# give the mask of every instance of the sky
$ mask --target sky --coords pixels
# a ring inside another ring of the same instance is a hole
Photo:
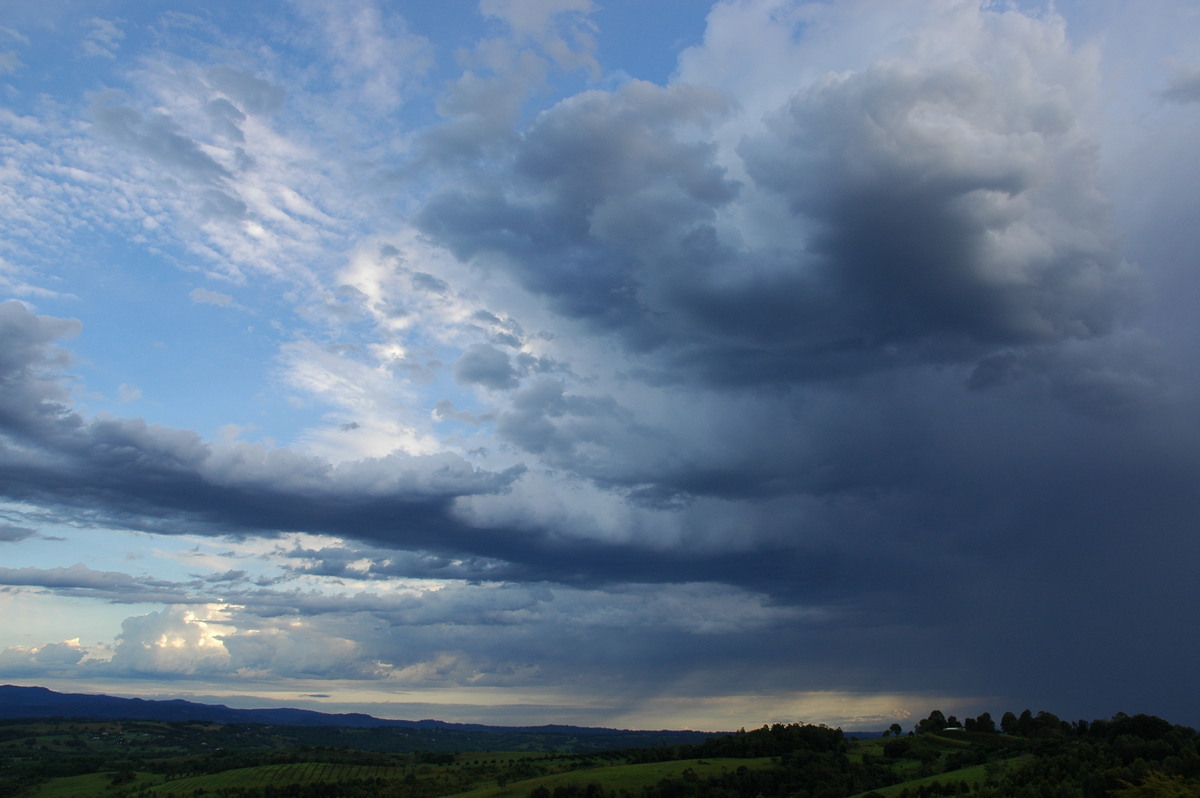
[[[1191,0],[1015,2],[956,0],[686,0],[272,1],[0,0],[0,681],[54,689],[469,722],[721,730],[791,721],[875,730],[927,716],[1045,709],[1070,720],[1143,712],[1199,726],[1200,512],[1200,224],[1200,8]]]

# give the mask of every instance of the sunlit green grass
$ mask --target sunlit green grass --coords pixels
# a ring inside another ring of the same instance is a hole
[[[896,798],[906,789],[914,791],[921,786],[939,782],[943,784],[964,782],[973,788],[984,783],[987,777],[987,765],[981,764],[947,772],[910,780],[902,783],[858,794],[850,798],[860,798],[871,793],[887,798]],[[1002,770],[1018,766],[1030,760],[1033,755],[1025,755],[998,763],[998,767]]]

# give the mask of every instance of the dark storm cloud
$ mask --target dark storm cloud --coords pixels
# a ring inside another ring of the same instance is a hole
[[[1019,78],[989,65],[882,64],[803,87],[738,143],[746,178],[738,185],[704,132],[731,108],[710,95],[629,90],[580,96],[541,114],[512,149],[505,171],[490,163],[464,188],[434,197],[420,216],[423,230],[481,268],[507,270],[564,316],[619,333],[636,378],[673,389],[688,422],[638,428],[644,415],[611,395],[543,378],[520,385],[498,417],[497,435],[542,461],[619,493],[627,503],[676,514],[693,534],[658,557],[658,579],[705,572],[704,534],[719,538],[725,566],[719,580],[765,591],[786,605],[828,607],[838,621],[743,644],[766,662],[788,662],[815,680],[849,689],[882,683],[875,668],[845,666],[885,655],[896,683],[929,690],[976,691],[983,672],[991,691],[1084,711],[1102,670],[1137,671],[1110,643],[1127,636],[1160,651],[1172,679],[1184,679],[1197,644],[1177,658],[1151,643],[1179,618],[1156,608],[1200,606],[1187,566],[1200,552],[1186,525],[1200,508],[1189,485],[1200,479],[1191,403],[1171,387],[1177,377],[1154,343],[1133,326],[1146,300],[1137,269],[1124,258],[1099,182],[1096,146],[1080,126],[1072,94],[1033,57]],[[745,240],[730,232],[725,217],[767,208],[774,198],[793,223]],[[594,572],[638,578],[624,551],[580,546]],[[1008,652],[1037,650],[1059,676],[1010,658]],[[1109,690],[1107,712],[1143,694],[1133,685]],[[1080,659],[1103,664],[1081,679]]]
[[[513,138],[513,125],[519,114],[525,88],[519,81],[506,80],[495,76],[486,77],[468,73],[459,79],[438,103],[438,111],[447,121],[417,138],[422,155],[432,163],[442,166],[471,161],[499,149]]]
[[[204,582],[218,584],[224,583],[233,584],[243,582],[248,579],[248,575],[246,571],[238,569],[231,569],[219,574],[212,574],[202,577]]]
[[[1100,186],[1096,145],[1080,123],[1075,68],[1062,38],[1040,21],[949,4],[945,39],[962,33],[996,46],[973,48],[971,57],[928,66],[926,51],[787,88],[768,113],[743,116],[736,102],[714,90],[631,82],[614,91],[588,91],[542,112],[522,131],[514,85],[464,77],[442,101],[449,124],[417,137],[415,157],[451,170],[417,216],[422,233],[475,268],[507,274],[534,297],[488,296],[497,312],[478,312],[466,324],[472,340],[453,370],[460,384],[488,389],[492,406],[461,409],[447,398],[435,404],[435,419],[461,420],[531,464],[500,472],[482,471],[451,455],[400,455],[335,466],[288,449],[206,443],[194,434],[117,418],[85,419],[49,374],[65,362],[52,343],[79,325],[0,304],[0,493],[94,523],[162,532],[249,535],[293,530],[341,535],[347,544],[284,552],[286,575],[381,584],[404,576],[502,585],[497,600],[452,587],[422,599],[365,591],[352,597],[251,589],[236,571],[197,579],[221,586],[263,618],[328,615],[325,630],[396,652],[462,650],[489,662],[488,679],[523,663],[543,663],[545,684],[565,684],[582,674],[658,687],[692,676],[714,691],[816,687],[1016,696],[1060,713],[1152,711],[1185,721],[1200,717],[1200,705],[1150,706],[1145,703],[1151,672],[1163,684],[1190,685],[1200,639],[1187,633],[1198,621],[1200,447],[1191,377],[1137,329],[1138,271],[1124,257]],[[212,214],[238,215],[220,204],[226,174],[168,120],[101,103],[96,123],[111,139],[211,192]],[[97,596],[196,596],[194,585],[146,585],[115,574],[9,570],[11,582]],[[227,97],[208,106],[213,123],[234,139],[242,114],[268,112],[280,98],[250,74],[210,73]],[[567,320],[545,359],[516,349],[535,338],[498,310],[508,300],[544,324],[536,299]],[[272,667],[325,637],[280,652],[247,634],[229,645],[235,662]],[[411,274],[412,290],[455,297],[453,271]],[[749,593],[778,614],[721,612]],[[432,668],[432,681],[471,674],[469,661]],[[130,628],[129,652],[140,635],[158,634],[165,615]],[[1180,73],[1166,99],[1190,103],[1191,79]],[[604,590],[586,599],[553,597],[558,586]],[[1190,341],[1195,320],[1163,320]],[[349,291],[331,316],[367,302]],[[639,608],[665,592],[672,599],[641,615]],[[332,659],[322,672],[362,674]]]
[[[495,390],[514,388],[518,382],[517,374],[508,355],[504,352],[491,346],[483,344],[475,344],[468,348],[455,366],[455,377],[462,384],[476,384]]]
[[[473,191],[455,190],[434,197],[419,215],[419,224],[464,259],[478,256],[512,271],[526,288],[549,299],[559,313],[624,333],[636,347],[651,343],[658,336],[640,298],[640,279],[650,276],[639,272],[638,250],[670,246],[672,238],[712,219],[714,210],[736,196],[737,186],[714,161],[714,148],[709,143],[682,140],[675,131],[690,126],[705,128],[728,104],[712,92],[685,87],[661,88],[634,81],[616,92],[586,92],[540,114],[511,154],[510,171],[473,178]]]
[[[1096,188],[1095,148],[1078,126],[1070,97],[1048,79],[1016,81],[980,67],[879,66],[802,90],[738,148],[754,188],[786,200],[796,224],[751,247],[720,224],[724,214],[757,212],[745,186],[731,179],[704,134],[732,107],[716,94],[681,86],[662,89],[634,82],[615,92],[587,92],[542,113],[511,148],[507,169],[486,168],[471,176],[472,190],[455,189],[432,198],[419,217],[422,228],[467,261],[512,272],[526,288],[548,297],[557,312],[620,333],[630,352],[658,351],[641,364],[645,375],[664,382],[695,379],[720,385],[798,381],[927,362],[974,361],[1000,349],[1104,335],[1135,314],[1140,304],[1136,271],[1121,256],[1108,207]]]
[[[543,377],[533,382],[514,395],[509,411],[499,417],[497,430],[500,437],[514,443],[524,450],[548,456],[549,460],[567,464],[578,446],[589,442],[612,445],[615,438],[637,433],[633,414],[621,408],[610,398],[567,394],[561,382]]]
[[[190,591],[199,584],[183,584],[143,577],[137,578],[121,572],[98,571],[79,563],[69,567],[47,568],[0,568],[0,585],[45,588],[65,595],[99,599],[120,603],[182,603],[195,600],[195,594]]]
[[[32,538],[40,537],[37,531],[32,529],[6,524],[0,524],[0,543],[9,542],[17,542]]]
[[[341,576],[367,580],[390,580],[398,577],[440,579],[489,580],[499,581],[511,578],[521,578],[520,569],[505,561],[478,557],[462,558],[417,551],[403,551],[392,548],[331,546],[318,549],[294,548],[283,553],[288,559],[300,561],[290,567],[297,573],[331,576]]]
[[[0,303],[0,340],[5,344],[0,349],[0,385],[4,389],[0,398],[0,424],[19,426],[27,422],[61,410],[68,397],[67,391],[47,372],[54,367],[61,368],[69,362],[68,354],[54,345],[55,341],[77,334],[82,327],[78,321],[37,316],[17,302]]]
[[[1170,386],[1172,370],[1161,348],[1141,333],[1127,332],[1098,341],[1074,342],[1058,347],[1032,347],[1019,351],[1005,350],[981,359],[972,371],[967,383],[970,388],[978,390],[998,389],[1018,384],[1060,402],[1073,413],[1098,417],[1139,416],[1155,410],[1173,390]]]
[[[873,346],[944,340],[981,344],[1015,344],[1103,334],[1125,315],[1133,283],[1109,227],[1111,213],[1096,193],[1093,146],[1077,132],[1068,100],[1036,100],[973,70],[875,67],[847,78],[828,81],[793,99],[786,109],[768,122],[768,135],[747,141],[742,150],[751,173],[759,183],[786,196],[794,212],[817,223],[812,249],[822,280],[829,285],[846,328]]]

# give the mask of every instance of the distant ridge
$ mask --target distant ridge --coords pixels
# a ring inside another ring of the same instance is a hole
[[[107,720],[203,721],[225,724],[258,724],[292,726],[318,726],[352,728],[392,727],[463,732],[529,732],[579,735],[661,735],[664,731],[636,731],[562,725],[549,725],[518,727],[455,723],[428,719],[416,721],[383,719],[360,713],[335,714],[291,708],[237,709],[222,705],[205,704],[178,699],[164,700],[116,697],[100,694],[59,693],[43,687],[0,685],[0,720],[35,719],[56,717],[76,719]],[[694,736],[698,742],[714,733],[709,732],[675,731],[671,735]]]

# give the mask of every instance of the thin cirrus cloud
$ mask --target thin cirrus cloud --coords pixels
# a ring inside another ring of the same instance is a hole
[[[0,601],[83,602],[107,625],[103,642],[14,631],[0,669],[30,682],[102,677],[130,691],[267,692],[360,709],[394,689],[425,690],[448,719],[524,717],[534,705],[565,721],[706,726],[745,712],[810,712],[810,719],[883,726],[932,702],[966,713],[1029,706],[1091,717],[1126,709],[1190,721],[1200,708],[1171,685],[1185,683],[1196,594],[1190,575],[1200,444],[1193,432],[1195,361],[1184,345],[1195,324],[1176,297],[1190,283],[1190,229],[1145,209],[1186,207],[1195,191],[1186,168],[1193,95],[1187,36],[1109,4],[1066,12],[937,0],[883,5],[846,1],[822,4],[720,2],[707,10],[704,36],[676,49],[677,70],[662,84],[638,78],[638,64],[609,64],[605,41],[638,35],[587,2],[453,5],[464,22],[454,37],[405,3],[271,6],[269,27],[215,9],[197,18],[146,11],[73,27],[98,78],[51,88],[53,108],[34,100],[36,22],[9,37],[16,106],[3,122],[13,175],[0,198],[22,221],[1,222],[9,300],[0,304],[0,540],[15,558],[0,573]],[[1131,76],[1111,70],[1152,40],[1162,67]],[[1118,21],[1139,33],[1113,42],[1095,34]],[[1151,656],[1170,678],[1141,679]],[[217,435],[201,431],[213,409],[222,411]]]

